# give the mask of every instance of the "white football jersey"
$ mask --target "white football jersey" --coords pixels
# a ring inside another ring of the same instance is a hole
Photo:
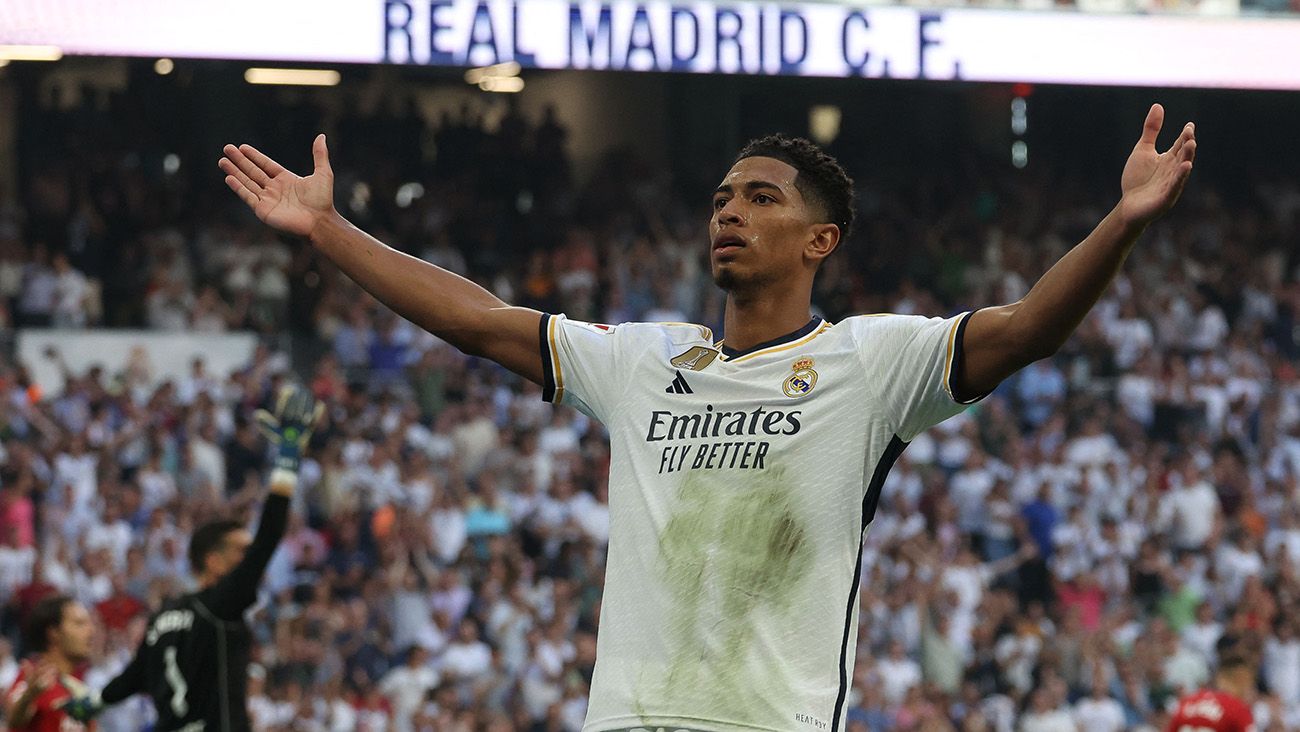
[[[584,730],[843,730],[848,686],[854,663],[862,540],[889,468],[915,434],[965,408],[952,395],[949,383],[968,314],[947,319],[886,315],[852,317],[835,324],[815,318],[801,330],[739,354],[713,342],[709,328],[688,324],[636,323],[608,326],[543,315],[542,339],[546,399],[573,406],[607,425],[612,455],[609,480],[610,536],[595,669]]]

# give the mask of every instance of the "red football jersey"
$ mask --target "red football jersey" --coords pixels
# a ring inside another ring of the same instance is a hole
[[[1206,689],[1186,696],[1180,699],[1168,728],[1168,732],[1255,732],[1253,715],[1248,705],[1238,698],[1225,692]]]
[[[85,695],[89,691],[77,678],[61,674],[59,680],[39,695],[34,702],[34,713],[28,725],[11,727],[11,732],[84,732],[95,729],[94,722],[86,726],[68,717],[58,706],[63,704],[75,695]],[[11,708],[26,691],[28,687],[26,678],[27,668],[22,668],[13,685],[6,696],[6,709]]]

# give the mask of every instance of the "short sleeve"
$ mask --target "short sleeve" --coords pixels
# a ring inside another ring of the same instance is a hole
[[[1240,727],[1243,732],[1256,732],[1256,727],[1253,712],[1250,706],[1243,702],[1239,701],[1239,710]]]
[[[620,353],[620,327],[572,320],[562,315],[542,315],[540,344],[544,372],[543,399],[549,402],[571,406],[596,419],[604,421],[614,408],[623,392],[623,380],[618,376],[626,371]]]
[[[947,318],[895,315],[860,316],[849,319],[867,375],[887,416],[893,421],[898,437],[906,442],[928,428],[960,412],[983,396],[971,398],[954,393],[952,384],[961,367],[964,330],[972,312]]]
[[[18,702],[27,690],[28,686],[24,673],[20,670],[18,675],[6,695],[6,708],[10,708]]]

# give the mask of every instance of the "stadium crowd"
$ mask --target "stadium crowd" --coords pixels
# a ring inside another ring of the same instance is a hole
[[[542,403],[540,388],[457,352],[384,311],[302,244],[278,240],[193,180],[216,170],[157,172],[128,119],[114,127],[118,145],[84,112],[48,112],[61,152],[30,168],[21,193],[0,191],[0,300],[7,328],[129,326],[175,331],[255,330],[267,339],[244,369],[159,382],[144,359],[122,372],[68,372],[63,389],[42,394],[21,362],[0,362],[0,686],[12,683],[21,653],[20,619],[40,597],[66,591],[93,609],[102,629],[87,681],[102,686],[135,650],[148,609],[187,584],[186,541],[195,524],[220,513],[255,520],[268,454],[250,418],[284,379],[301,378],[329,408],[304,469],[289,532],[267,573],[250,678],[250,705],[258,730],[579,730],[594,658],[608,524],[606,435],[582,414]],[[1174,697],[1210,681],[1218,636],[1229,630],[1252,639],[1262,674],[1254,708],[1259,730],[1300,729],[1300,621],[1286,609],[1300,606],[1300,245],[1300,189],[1271,181],[1234,201],[1197,188],[1139,244],[1122,277],[1062,352],[1016,375],[980,404],[914,440],[890,476],[865,545],[857,660],[849,701],[848,730],[1158,730]],[[469,110],[426,129],[409,115],[338,119],[338,194],[350,215],[399,248],[479,280],[509,302],[598,321],[691,320],[719,327],[721,300],[708,277],[699,207],[680,200],[669,176],[633,155],[612,155],[581,185],[569,171],[562,125],[509,112],[490,130]],[[860,176],[861,234],[826,264],[815,303],[830,320],[861,312],[948,314],[970,305],[1012,302],[1101,215],[1104,198],[1061,177],[1050,187],[992,173],[981,187],[942,177],[903,186]],[[100,730],[140,730],[152,712],[144,698],[105,713]],[[283,332],[307,334],[320,356],[297,360],[279,346]]]

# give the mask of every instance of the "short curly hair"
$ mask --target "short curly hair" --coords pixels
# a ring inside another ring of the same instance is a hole
[[[807,202],[819,209],[826,222],[839,226],[841,242],[848,238],[854,221],[853,196],[853,181],[835,158],[807,139],[792,137],[781,134],[774,134],[750,141],[740,152],[733,163],[752,157],[770,157],[789,164],[798,171],[795,181],[795,186]]]

